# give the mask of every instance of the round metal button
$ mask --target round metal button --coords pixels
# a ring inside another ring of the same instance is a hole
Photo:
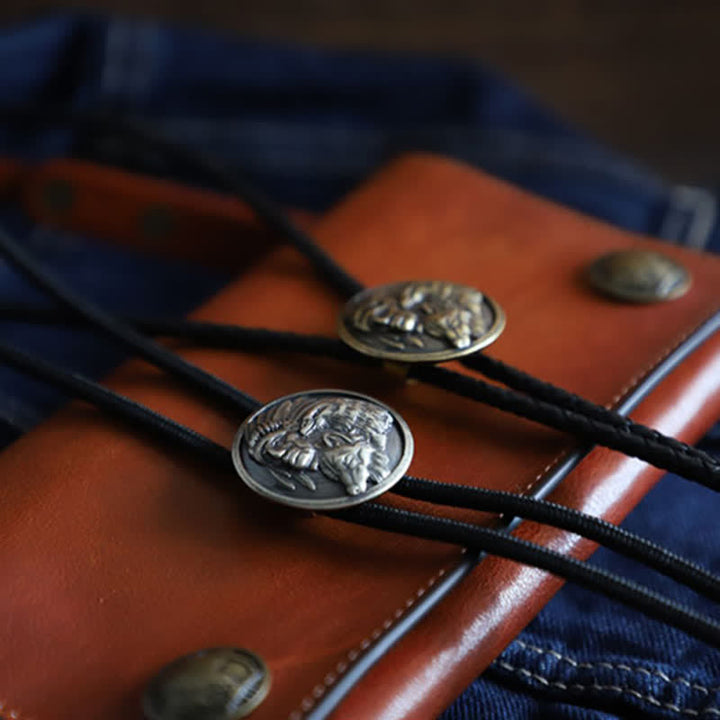
[[[475,352],[493,342],[503,331],[506,318],[501,307],[493,300],[474,288],[454,283],[439,281],[409,281],[390,284],[364,290],[355,295],[346,305],[339,320],[339,335],[345,343],[361,353],[375,357],[403,362],[436,362],[450,360]]]
[[[240,477],[254,491],[281,504],[315,510],[339,509],[361,503],[386,491],[402,477],[411,462],[414,446],[412,435],[405,421],[391,408],[367,396],[341,390],[316,390],[282,397],[268,404],[248,418],[238,431],[232,447],[233,462]]]
[[[629,302],[648,303],[675,299],[685,294],[691,285],[691,275],[684,267],[672,259],[655,251],[634,249],[614,252],[601,256],[588,267],[588,279],[595,289],[613,298]]]
[[[212,648],[185,656],[167,665],[148,684],[143,697],[143,710],[147,720],[236,720],[247,717],[266,698],[270,685],[270,676],[268,668],[258,656],[248,650],[236,648]]]

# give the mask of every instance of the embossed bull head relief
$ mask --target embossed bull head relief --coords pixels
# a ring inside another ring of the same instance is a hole
[[[314,492],[317,488],[316,481],[309,473],[318,472],[330,480],[342,484],[349,495],[357,495],[366,491],[369,483],[379,483],[388,476],[387,439],[392,426],[392,417],[387,411],[359,399],[346,397],[316,398],[299,397],[289,399],[257,417],[248,424],[245,435],[250,456],[257,462],[269,468],[276,480],[287,489],[296,490],[295,480]]]
[[[395,291],[373,298],[371,302],[362,304],[356,311],[352,319],[354,326],[361,331],[370,332],[377,326],[397,335],[398,339],[381,337],[381,341],[400,348],[404,342],[420,348],[424,347],[423,334],[442,340],[452,347],[463,349],[469,347],[476,338],[484,334],[488,328],[488,322],[483,314],[483,295],[478,291],[451,283],[432,281],[404,284],[398,292],[397,286],[391,286]]]

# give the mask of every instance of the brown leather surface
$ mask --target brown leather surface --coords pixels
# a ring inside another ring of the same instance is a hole
[[[38,719],[137,719],[143,684],[161,665],[183,653],[210,645],[240,645],[262,654],[275,678],[268,699],[251,717],[263,720],[302,716],[373,639],[394,623],[460,557],[458,549],[365,529],[269,505],[229,478],[220,478],[193,461],[136,435],[76,403],[0,455],[0,562],[4,583],[0,607],[7,628],[0,646],[0,696],[22,715]],[[478,286],[503,304],[508,316],[507,330],[488,352],[601,403],[614,403],[720,303],[720,261],[678,248],[662,247],[690,267],[696,279],[690,294],[672,303],[632,307],[600,298],[586,288],[579,275],[587,262],[606,250],[651,243],[547,203],[454,162],[417,155],[394,163],[318,224],[315,236],[366,284],[418,277],[438,277]],[[182,354],[264,400],[306,388],[339,386],[374,395],[401,411],[416,436],[412,473],[455,482],[522,491],[533,488],[573,441],[565,436],[418,384],[402,384],[395,376],[308,358],[251,355],[192,349]],[[335,713],[335,720],[432,718],[480,671],[558,588],[557,581],[512,563],[488,560],[382,660]],[[196,317],[300,331],[333,333],[339,301],[292,250],[280,248],[205,306]],[[694,440],[720,413],[720,338],[713,338],[676,370],[634,414],[638,419]],[[659,473],[611,451],[595,450],[555,493],[555,499],[618,520],[642,497]],[[228,445],[240,419],[222,415],[142,363],[132,361],[113,377],[111,386]],[[520,533],[582,556],[593,549],[573,536],[525,524]]]
[[[36,221],[66,230],[79,232],[145,252],[222,268],[242,268],[253,262],[275,244],[275,237],[256,221],[248,206],[230,197],[168,181],[78,160],[58,159],[26,168],[19,178],[21,184],[18,191],[26,211]],[[310,212],[291,210],[292,217],[301,222],[309,222]],[[4,167],[0,164],[0,192],[4,186]]]

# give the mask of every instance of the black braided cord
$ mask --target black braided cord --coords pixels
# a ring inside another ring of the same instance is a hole
[[[712,455],[670,436],[665,435],[656,430],[635,422],[613,410],[591,402],[576,394],[530,375],[499,360],[482,353],[475,353],[460,360],[465,366],[518,391],[522,392],[546,402],[604,423],[616,426],[626,433],[644,437],[653,442],[660,442],[675,450],[678,454],[694,457],[705,465],[709,472],[716,474],[720,468],[720,464]]]
[[[321,277],[326,281],[343,297],[348,298],[363,289],[363,285],[343,268],[291,219],[281,206],[270,199],[235,168],[231,169],[213,157],[164,136],[149,124],[138,119],[120,115],[116,109],[75,108],[65,105],[50,105],[16,104],[0,106],[0,119],[6,123],[21,123],[25,126],[63,123],[73,126],[79,133],[91,133],[99,128],[117,134],[134,142],[150,156],[161,154],[193,172],[218,190],[238,197],[250,207],[258,217],[306,257]]]
[[[605,408],[536,378],[481,353],[463,359],[466,366],[559,409],[554,413],[541,405],[533,412],[531,404],[515,402],[514,414],[544,423],[543,417],[553,420],[551,426],[580,436],[595,444],[602,444],[692,479],[716,490],[720,483],[720,464],[711,456],[680,441],[633,422]],[[1,107],[0,115],[9,120],[45,122],[48,117],[77,124],[100,126],[137,141],[155,151],[159,151],[200,173],[218,188],[234,195],[248,204],[267,225],[290,242],[343,297],[349,297],[363,289],[363,285],[346,271],[305,232],[292,221],[283,208],[261,192],[235,169],[231,169],[196,149],[168,139],[143,122],[103,111],[56,108],[49,114],[46,109],[29,106]],[[493,396],[487,386],[479,389],[476,395]],[[576,419],[584,416],[585,421],[570,429]],[[196,334],[215,337],[223,331]],[[656,444],[663,444],[667,450],[657,450]],[[604,425],[614,426],[619,430],[615,433]],[[652,459],[644,453],[644,445],[652,455]],[[672,459],[669,466],[663,458]]]
[[[20,372],[59,389],[69,396],[80,399],[98,408],[109,415],[128,424],[131,429],[139,428],[151,436],[174,448],[179,447],[198,454],[205,460],[220,470],[233,471],[231,456],[227,449],[193,430],[156,412],[77,373],[64,369],[35,356],[0,342],[0,361]]]
[[[701,457],[679,452],[673,447],[644,435],[638,435],[624,428],[596,420],[583,414],[556,405],[435,366],[418,366],[411,369],[410,376],[465,397],[491,406],[521,417],[533,420],[555,429],[582,437],[592,442],[641,459],[653,465],[690,479],[715,491],[720,490],[720,465],[714,461],[710,465]]]
[[[535,566],[594,589],[720,648],[720,624],[639,585],[608,572],[496,530],[370,503],[330,514],[334,517],[378,528],[463,545]],[[657,437],[610,421],[547,388],[541,390],[550,401],[524,396],[438,368],[413,368],[414,377],[524,417],[531,417],[550,426],[588,436],[618,449],[622,443],[633,449],[621,450],[635,456],[645,453],[653,463],[680,473],[684,461],[694,479],[714,487],[718,480],[712,468],[700,468],[697,457],[678,459],[685,453],[658,441]],[[0,233],[0,250],[11,263],[59,303],[149,361],[246,414],[258,405],[247,395],[185,361],[73,293],[38,267],[32,258],[5,233]],[[294,225],[280,208],[260,193],[250,183],[195,152],[156,135],[139,124],[108,115],[95,115],[94,120],[119,129],[189,164],[247,202],[268,225],[286,237],[345,298],[362,289],[360,285],[307,235]],[[219,465],[228,452],[202,436],[85,379],[60,370],[3,345],[0,356],[8,364],[42,378],[119,416],[147,428],[179,445],[199,451]],[[678,560],[662,552],[650,554],[650,563],[661,564],[667,571]],[[611,531],[588,522],[586,529],[599,537]],[[628,550],[648,562],[647,554],[637,544]],[[418,480],[409,479],[410,492],[421,492]],[[568,524],[578,519],[558,515],[555,520]],[[697,568],[693,566],[688,578],[697,585]],[[617,534],[611,541],[618,547],[626,540]],[[703,588],[716,593],[716,586]],[[467,496],[464,501],[478,503]]]
[[[363,289],[363,285],[348,273],[305,232],[293,221],[280,205],[270,199],[235,169],[231,170],[211,157],[207,156],[200,151],[172,141],[158,133],[143,123],[124,117],[118,117],[116,113],[97,113],[87,118],[149,145],[154,152],[159,150],[174,159],[183,163],[211,181],[220,189],[242,199],[271,230],[275,231],[307,258],[316,270],[342,297],[349,298]]]
[[[339,512],[327,513],[332,517],[377,528],[465,546],[546,570],[560,577],[592,589],[683,631],[715,647],[720,648],[720,624],[643,586],[538,545],[506,535],[503,531],[461,523],[452,520],[398,510],[373,503],[367,504]],[[70,395],[87,401],[112,416],[129,423],[134,430],[141,429],[170,446],[193,452],[221,471],[231,471],[232,465],[230,451],[196,432],[92,381],[1,343],[0,360],[19,371],[59,388]],[[716,598],[720,580],[694,565],[633,534],[608,524],[601,533],[597,531],[591,539],[608,541],[608,547],[634,558],[708,597]],[[529,513],[532,506],[537,506],[538,517],[547,504],[530,498],[523,508],[495,496],[493,501],[496,511],[518,514]],[[437,498],[442,498],[429,481],[408,478],[401,482],[403,494],[427,497],[426,488]],[[572,521],[555,512],[547,524],[562,527]],[[591,531],[596,519],[586,515],[583,526]],[[647,553],[638,552],[640,547],[648,547]]]
[[[610,598],[642,611],[649,616],[683,630],[690,635],[716,647],[720,641],[720,623],[675,602],[643,586],[591,565],[513,536],[483,527],[372,503],[367,503],[355,507],[329,513],[334,518],[396,533],[400,532],[421,538],[450,543],[485,552],[539,568],[598,592]]]
[[[544,394],[548,400],[502,388],[446,369],[429,366],[413,366],[408,373],[408,377],[418,379],[440,388],[574,435],[587,442],[602,445],[631,456],[637,457],[662,469],[679,474],[714,490],[720,489],[720,463],[706,453],[637,423],[628,422],[620,415],[556,388],[557,394],[571,395],[574,409],[569,409],[566,403],[554,405],[549,392]],[[247,351],[274,351],[297,352],[378,366],[381,362],[356,352],[337,339],[315,335],[198,321],[127,318],[123,322],[145,333],[184,339],[208,346]],[[0,308],[0,318],[37,322],[64,322],[73,317],[69,314],[59,314],[53,310],[22,305],[7,305]],[[553,387],[505,365],[505,373],[499,379],[506,376],[516,384],[514,373],[521,375],[530,391],[534,382],[552,389]]]
[[[720,578],[698,565],[684,559],[663,547],[616,526],[602,519],[556,503],[510,492],[455,484],[410,476],[406,476],[393,487],[393,492],[402,496],[436,504],[457,507],[527,519],[571,532],[601,544],[607,548],[646,565],[663,574],[672,573],[673,578],[682,577],[682,582],[695,591],[714,601],[720,601]]]
[[[0,255],[33,284],[73,314],[89,323],[91,327],[112,338],[122,346],[175,377],[181,379],[192,388],[212,397],[227,407],[237,411],[250,412],[258,407],[259,403],[253,398],[217,377],[186,361],[178,355],[159,345],[73,291],[51,273],[43,269],[33,256],[5,231],[0,228]]]
[[[720,600],[720,578],[658,545],[593,516],[553,503],[511,493],[464,486],[407,476],[392,489],[397,494],[424,501],[487,512],[507,514],[537,521],[584,536],[630,558],[643,562],[657,571],[666,574],[712,600]],[[233,470],[228,450],[204,436],[78,374],[66,371],[29,354],[0,343],[0,360],[20,371],[42,381],[50,383],[72,396],[82,399],[163,441],[198,453],[222,470]]]
[[[521,416],[582,437],[594,444],[601,444],[689,478],[715,490],[720,489],[720,465],[715,459],[703,452],[638,424],[613,418],[602,407],[538,380],[534,382],[530,376],[498,362],[485,362],[479,353],[479,359],[465,359],[469,367],[482,367],[497,374],[504,373],[510,387],[516,382],[524,382],[527,392],[540,402],[525,402],[509,394],[505,395],[511,408],[502,408],[502,395],[493,393],[491,385],[479,386],[475,397],[496,398],[499,402],[495,406]],[[266,197],[244,178],[196,150],[168,140],[141,123],[113,116],[99,117],[102,122],[180,159],[247,203],[271,228],[279,232],[305,256],[343,297],[349,297],[363,289],[363,285],[350,275],[316,244],[313,238],[295,226],[280,205]],[[459,381],[440,386],[455,392],[467,387],[467,382]],[[429,371],[424,378],[427,382],[433,374]]]

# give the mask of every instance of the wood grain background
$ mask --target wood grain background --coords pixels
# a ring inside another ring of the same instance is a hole
[[[676,181],[706,184],[720,189],[720,0],[444,0],[180,0],[103,0],[59,3],[48,0],[8,0],[0,5],[0,21],[7,22],[50,10],[83,8],[159,18],[216,28],[246,36],[286,39],[329,46],[431,53],[478,58],[497,66],[567,117],[622,151],[634,155]]]

